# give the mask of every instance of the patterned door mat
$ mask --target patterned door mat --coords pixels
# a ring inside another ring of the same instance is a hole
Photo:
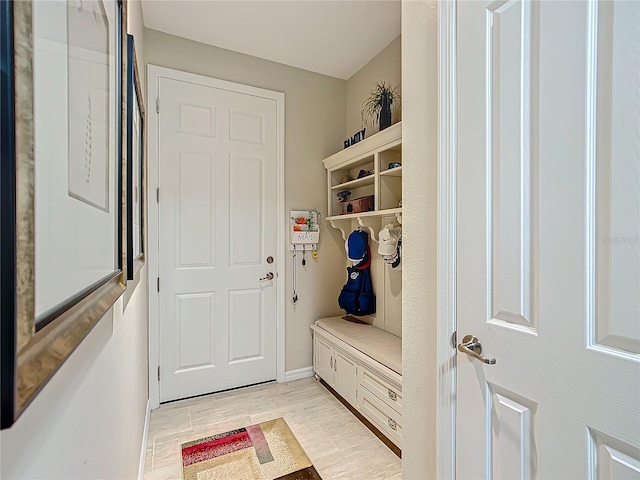
[[[254,480],[317,480],[321,479],[284,419],[279,418],[273,420],[218,434],[186,443],[181,446],[183,480],[241,479]]]

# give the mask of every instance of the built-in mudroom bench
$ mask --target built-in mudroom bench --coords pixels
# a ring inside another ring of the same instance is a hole
[[[398,447],[402,449],[402,343],[401,338],[366,323],[354,323],[339,316],[319,319],[312,326],[314,347],[313,366],[317,378],[321,378],[359,413]]]
[[[402,203],[402,126],[399,122],[323,160],[327,175],[328,215],[325,220],[334,228],[340,231],[345,244],[345,266],[357,268],[361,263],[365,263],[361,246],[355,257],[351,251],[351,235],[358,231],[356,238],[366,238],[372,289],[375,295],[375,312],[368,314],[351,311],[354,317],[338,316],[318,319],[311,327],[313,334],[313,366],[316,378],[320,379],[367,425],[376,433],[399,455],[402,447],[402,270],[401,251]],[[345,272],[345,280],[358,278],[353,271]],[[349,312],[348,305],[339,305],[343,310]],[[340,285],[335,285],[336,292],[340,291]]]

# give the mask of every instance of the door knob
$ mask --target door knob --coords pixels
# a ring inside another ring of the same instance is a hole
[[[272,272],[268,272],[266,276],[261,278],[260,277],[260,281],[271,280],[274,278],[274,274]]]
[[[488,358],[481,355],[482,351],[482,347],[477,337],[470,335],[466,335],[462,340],[462,342],[457,347],[459,351],[476,358],[486,364],[491,365],[496,364],[496,358]]]

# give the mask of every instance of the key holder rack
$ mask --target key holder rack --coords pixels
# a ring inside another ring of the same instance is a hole
[[[314,209],[309,210],[292,210],[290,213],[290,242],[289,251],[316,251],[320,233],[319,226],[319,212]]]

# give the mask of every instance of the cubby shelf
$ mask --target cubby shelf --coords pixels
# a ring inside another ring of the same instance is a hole
[[[398,224],[402,224],[402,208],[389,209],[376,211],[361,212],[359,213],[331,216],[326,218],[332,227],[340,231],[345,241],[351,230],[351,221],[356,220],[359,226],[368,229],[372,240],[378,243],[379,220],[385,217],[394,217]]]
[[[369,175],[364,177],[343,183],[335,185],[330,188],[333,190],[345,190],[351,188],[357,188],[368,185],[373,185],[375,181],[375,175]]]
[[[337,215],[325,218],[327,220],[347,220],[356,219],[360,217],[377,217],[392,216],[401,215],[402,211],[402,208],[395,208],[393,209],[388,209],[375,211],[371,211],[356,213],[341,215]]]
[[[402,166],[401,166],[385,170],[380,172],[380,176],[397,177],[401,177],[402,175]]]
[[[363,227],[369,230],[371,239],[377,242],[380,229],[389,222],[394,223],[402,223],[402,208],[397,208],[402,199],[402,166],[389,169],[388,164],[402,162],[402,123],[398,122],[390,127],[366,139],[323,160],[327,173],[328,201],[328,212],[326,220],[335,228],[341,231],[343,238],[347,237],[353,227]],[[340,214],[343,206],[338,200],[336,193],[346,189],[352,192],[351,200],[366,196],[373,195],[373,210],[358,213]],[[362,170],[371,170],[374,174],[344,182],[345,177],[355,178]]]
[[[365,162],[367,157],[371,156],[375,153],[401,144],[402,122],[398,122],[384,130],[376,133],[370,137],[345,149],[338,152],[323,160],[323,164],[327,170],[334,170],[338,167],[347,163],[358,166]]]

